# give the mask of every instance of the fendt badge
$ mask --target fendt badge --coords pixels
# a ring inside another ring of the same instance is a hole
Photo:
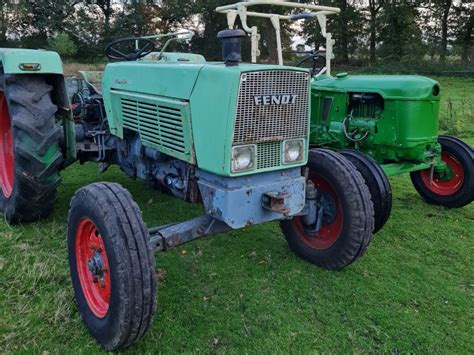
[[[254,96],[254,104],[257,106],[281,105],[283,105],[295,104],[298,95],[289,94],[286,94],[282,95],[258,95]]]

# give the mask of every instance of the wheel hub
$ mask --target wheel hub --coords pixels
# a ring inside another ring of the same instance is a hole
[[[317,203],[316,222],[315,224],[308,225],[304,224],[304,228],[307,233],[314,236],[318,232],[320,231],[323,225],[328,225],[334,222],[336,218],[337,214],[337,210],[336,203],[333,198],[328,192],[324,191],[318,191]]]
[[[442,160],[446,165],[445,171],[438,172],[428,169],[421,172],[421,178],[426,187],[433,193],[443,196],[448,196],[453,194],[460,190],[464,181],[464,171],[462,165],[454,155],[446,151],[442,151]]]
[[[311,248],[321,250],[329,249],[339,238],[342,232],[343,220],[343,213],[341,200],[331,183],[322,176],[313,173],[308,177],[314,185],[318,194],[316,198],[316,223],[309,225],[305,224],[302,217],[296,218],[299,235],[302,241]]]
[[[102,258],[101,254],[101,250],[96,250],[93,255],[88,261],[88,266],[89,270],[92,274],[94,276],[102,279],[104,276],[105,271],[103,258]]]
[[[335,201],[329,193],[323,191],[320,195],[321,197],[319,201],[318,201],[323,211],[323,215],[322,222],[323,225],[333,223],[335,219],[337,214],[336,205]]]

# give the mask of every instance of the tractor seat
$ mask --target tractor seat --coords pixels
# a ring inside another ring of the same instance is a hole
[[[85,81],[90,92],[90,95],[97,94],[101,96],[102,96],[102,83],[103,71],[79,71],[79,72],[83,77],[84,81]]]

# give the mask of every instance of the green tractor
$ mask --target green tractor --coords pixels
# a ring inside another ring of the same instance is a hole
[[[77,91],[70,105],[60,58],[56,53],[21,49],[0,49],[1,74],[0,157],[0,208],[9,223],[35,221],[48,215],[54,206],[60,171],[75,162],[97,162],[101,172],[114,163],[129,177],[142,179],[183,201],[202,204],[204,215],[187,221],[148,228],[142,220],[141,212],[129,193],[120,185],[113,183],[95,183],[79,189],[71,201],[68,216],[68,251],[71,277],[79,313],[92,336],[109,351],[129,346],[142,337],[150,326],[156,309],[156,280],[153,251],[165,251],[201,237],[271,221],[278,221],[291,249],[299,256],[323,268],[340,269],[356,260],[367,249],[374,227],[374,211],[369,191],[362,176],[347,158],[329,149],[309,149],[310,125],[310,75],[306,69],[273,65],[241,64],[240,43],[245,34],[242,30],[224,30],[218,34],[223,42],[223,62],[208,62],[200,55],[164,51],[171,42],[188,40],[193,36],[190,32],[122,39],[112,43],[105,49],[110,62],[103,73],[94,72],[84,73],[85,86]],[[155,50],[155,42],[167,40],[160,51]]]
[[[238,17],[243,29],[250,35],[252,46],[252,62],[256,62],[259,53],[258,44],[259,36],[257,27],[248,25],[249,17],[269,18],[275,30],[279,64],[284,65],[280,35],[280,22],[312,19],[316,18],[326,42],[324,51],[314,51],[298,62],[298,66],[307,67],[312,75],[311,86],[311,110],[310,145],[314,148],[327,148],[339,151],[353,163],[364,177],[370,190],[375,210],[375,232],[381,229],[389,217],[391,209],[391,189],[387,176],[409,173],[415,189],[427,202],[449,208],[462,207],[472,202],[474,198],[474,150],[458,138],[438,134],[438,125],[441,90],[437,82],[428,78],[417,76],[357,75],[342,73],[331,77],[331,63],[334,40],[326,28],[327,16],[339,14],[338,8],[304,4],[275,0],[259,1],[251,0],[217,8],[218,12],[226,14],[229,28],[234,28]],[[293,14],[283,15],[250,11],[252,6],[265,4],[293,9]]]

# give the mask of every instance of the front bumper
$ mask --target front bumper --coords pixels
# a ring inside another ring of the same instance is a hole
[[[225,223],[231,228],[236,229],[269,221],[286,219],[299,213],[303,210],[305,203],[305,179],[301,174],[301,168],[293,168],[285,170],[238,177],[222,177],[202,171],[197,171],[198,183],[206,214]],[[279,211],[268,209],[269,204],[264,201],[270,196],[282,196],[283,206],[279,206]]]

